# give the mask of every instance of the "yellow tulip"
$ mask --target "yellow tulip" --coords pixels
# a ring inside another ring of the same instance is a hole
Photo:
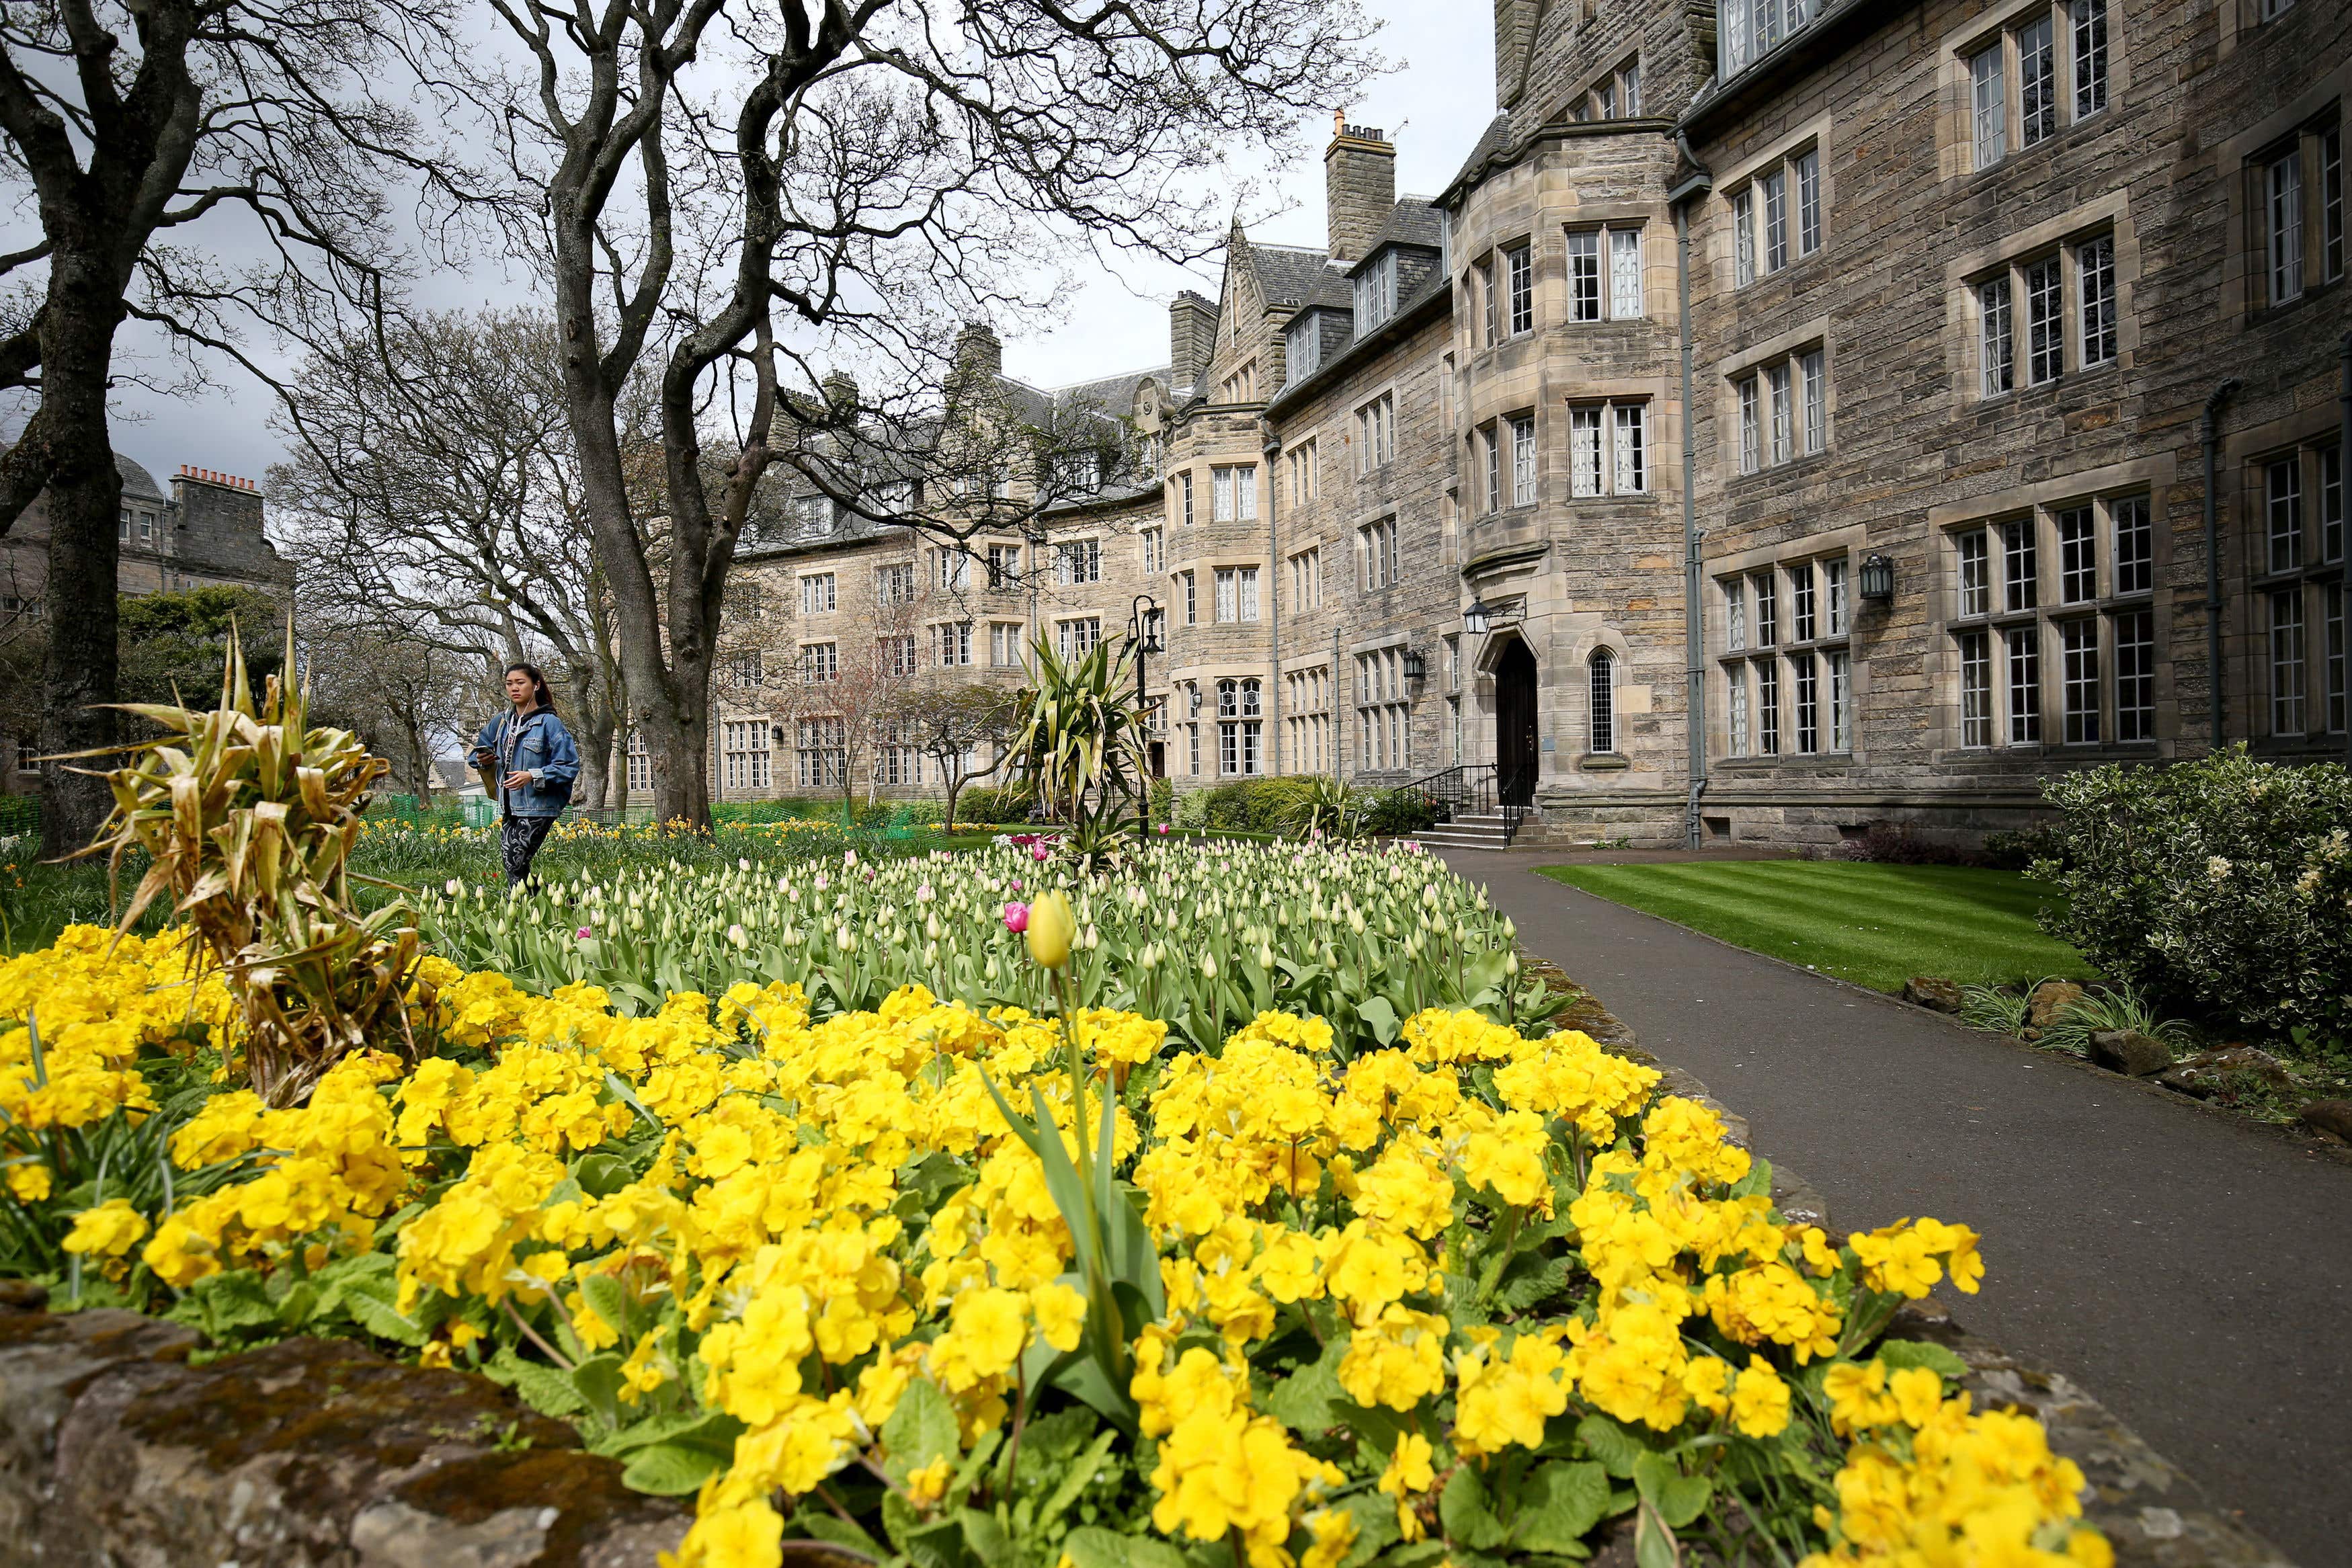
[[[1066,895],[1057,890],[1040,894],[1031,904],[1024,939],[1032,959],[1046,968],[1058,968],[1067,961],[1076,928],[1075,915]]]

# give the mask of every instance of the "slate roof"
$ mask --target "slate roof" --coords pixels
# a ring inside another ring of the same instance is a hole
[[[1318,249],[1244,242],[1251,267],[1268,303],[1294,303],[1301,306],[1349,303],[1350,295],[1343,271],[1331,266],[1325,253]]]
[[[1398,200],[1366,250],[1365,257],[1349,268],[1356,271],[1388,246],[1402,245],[1434,250],[1443,249],[1445,220],[1444,212],[1426,198],[1408,195]]]

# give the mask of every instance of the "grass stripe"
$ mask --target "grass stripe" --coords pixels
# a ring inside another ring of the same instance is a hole
[[[1968,868],[1886,866],[1854,862],[1788,861],[1664,864],[1592,864],[1544,868],[1547,876],[1739,946],[1881,989],[1894,991],[1912,974],[1935,974],[1969,983],[2011,981],[2053,974],[2081,977],[2092,972],[2078,952],[2039,930],[2035,912],[2056,894],[2012,873]]]

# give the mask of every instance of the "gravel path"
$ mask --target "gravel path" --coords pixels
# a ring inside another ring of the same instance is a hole
[[[1840,1228],[1864,1228],[1920,1213],[1969,1224],[1982,1233],[1989,1276],[1979,1297],[1947,1297],[1961,1323],[2019,1355],[2074,1377],[2208,1490],[2209,1497],[2307,1568],[2352,1563],[2352,1161],[2316,1142],[2203,1110],[2159,1089],[2097,1071],[1753,954],[1535,875],[1533,867],[1576,858],[1560,852],[1446,852],[1447,861],[1517,920],[1522,943],[1584,984],[1662,1060],[1692,1071],[1751,1124],[1757,1149],[1792,1166],[1822,1191]]]

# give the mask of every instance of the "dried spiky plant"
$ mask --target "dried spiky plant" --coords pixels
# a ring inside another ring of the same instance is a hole
[[[115,873],[132,847],[145,849],[152,862],[121,915],[125,930],[160,896],[199,935],[240,1002],[245,1028],[243,1060],[252,1088],[272,1107],[299,1104],[327,1070],[351,1051],[383,1042],[411,1049],[402,996],[419,955],[418,936],[402,902],[364,915],[352,904],[349,864],[369,790],[391,768],[351,731],[307,726],[307,693],[270,675],[257,710],[239,640],[232,628],[219,703],[210,710],[160,705],[121,705],[161,727],[163,734],[123,749],[124,763],[105,774],[116,805],[85,854],[106,852]]]

